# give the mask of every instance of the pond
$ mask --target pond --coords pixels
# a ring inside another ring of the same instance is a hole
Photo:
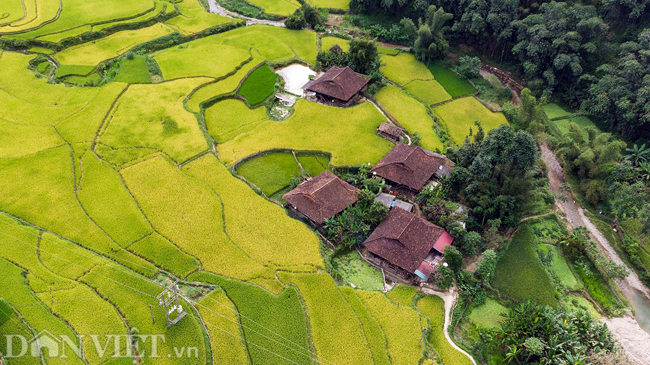
[[[303,94],[302,86],[304,86],[309,80],[309,75],[313,76],[317,74],[306,66],[299,64],[292,64],[290,65],[276,70],[274,71],[283,78],[285,82],[284,90],[295,95],[302,96]]]

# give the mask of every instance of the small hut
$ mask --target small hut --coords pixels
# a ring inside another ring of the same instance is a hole
[[[383,138],[393,143],[399,143],[401,136],[404,131],[404,129],[397,126],[391,123],[383,122],[377,129],[378,134]]]

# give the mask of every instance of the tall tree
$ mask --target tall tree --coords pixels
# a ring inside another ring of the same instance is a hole
[[[444,25],[449,20],[453,18],[453,15],[444,11],[442,7],[439,8],[434,5],[430,5],[427,11],[427,15],[424,22],[420,26],[417,32],[417,36],[414,43],[414,49],[416,57],[421,61],[426,62],[441,58],[445,56],[449,46],[444,34],[450,28]]]
[[[353,39],[350,43],[349,52],[351,67],[357,72],[367,74],[378,69],[380,64],[379,63],[377,48],[375,42],[361,39]]]

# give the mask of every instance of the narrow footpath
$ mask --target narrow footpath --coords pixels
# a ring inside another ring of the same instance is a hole
[[[643,330],[635,318],[628,314],[622,318],[602,318],[603,322],[607,324],[609,328],[625,349],[631,360],[638,364],[650,364],[648,356],[650,352],[650,334]],[[584,211],[574,200],[572,194],[568,192],[568,200],[564,202],[556,200],[556,204],[565,215],[570,230],[579,226],[585,226],[590,232],[591,238],[609,259],[613,260],[616,264],[625,264],[602,234],[589,219],[585,216]],[[566,181],[563,170],[556,156],[544,143],[541,145],[542,159],[547,166],[550,190],[554,193],[563,194],[559,186]],[[633,270],[629,270],[631,275],[617,283],[625,295],[632,302],[633,290],[637,290],[650,298],[648,289]]]

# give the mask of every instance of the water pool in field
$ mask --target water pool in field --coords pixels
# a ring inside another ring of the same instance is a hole
[[[302,96],[303,94],[302,86],[304,86],[309,80],[309,76],[315,76],[317,72],[315,72],[308,67],[300,64],[293,64],[276,70],[274,71],[283,78],[285,82],[284,90],[295,95]]]

